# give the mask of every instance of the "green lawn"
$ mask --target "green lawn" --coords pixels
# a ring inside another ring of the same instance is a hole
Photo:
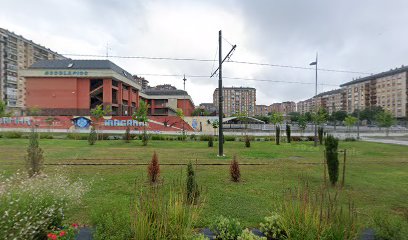
[[[243,142],[225,142],[225,158],[217,158],[217,142],[213,148],[208,148],[206,142],[150,141],[148,147],[142,147],[140,140],[127,143],[119,140],[99,141],[95,146],[89,146],[86,140],[44,140],[39,141],[45,153],[45,163],[148,163],[154,150],[158,153],[160,163],[186,163],[190,161],[201,163],[229,163],[234,153],[238,156],[240,163],[261,163],[267,165],[241,165],[241,172],[243,181],[237,184],[229,181],[229,165],[210,166],[206,165],[197,165],[196,170],[198,182],[205,190],[206,202],[204,206],[200,226],[206,226],[215,216],[222,215],[239,218],[245,226],[255,226],[274,209],[275,201],[281,201],[284,192],[297,184],[299,177],[306,177],[314,187],[322,183],[323,167],[322,163],[323,147],[313,147],[312,143],[297,143],[276,145],[272,142],[252,142],[251,148],[245,148]],[[375,211],[383,211],[389,214],[399,213],[408,211],[408,147],[404,146],[362,142],[340,142],[340,149],[347,149],[347,160],[346,191],[354,201],[364,224]],[[146,165],[128,165],[117,166],[99,165],[66,166],[62,168],[52,165],[47,165],[44,171],[66,171],[74,178],[79,177],[92,183],[91,189],[85,197],[85,201],[67,216],[72,220],[85,224],[90,222],[90,214],[93,208],[104,206],[127,207],[134,191],[135,178],[143,182],[146,175]],[[28,139],[5,139],[0,141],[0,169],[7,175],[24,168],[24,157]],[[170,182],[174,179],[184,178],[185,166],[163,165],[161,169],[161,176],[165,182]]]

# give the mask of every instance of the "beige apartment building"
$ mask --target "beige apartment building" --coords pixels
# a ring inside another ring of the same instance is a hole
[[[37,61],[47,59],[64,59],[65,57],[44,47],[34,43],[33,42],[5,29],[0,28],[0,100],[6,102],[8,108],[14,110],[15,114],[20,115],[25,107],[25,79],[19,74],[20,70],[27,68]]]
[[[350,82],[341,85],[345,92],[345,97],[346,109],[348,113],[351,113],[358,108],[362,109],[373,106],[380,106],[384,109],[392,113],[394,117],[403,118],[408,116],[407,110],[408,80],[408,66],[402,66],[399,68],[392,69],[388,71],[362,78],[356,79]]]
[[[317,105],[317,108],[322,108],[326,109],[329,114],[332,114],[333,112],[340,111],[345,111],[345,105],[346,107],[345,98],[346,92],[342,89],[338,89],[334,90],[325,92],[319,94],[315,97]]]
[[[286,115],[292,112],[296,112],[296,104],[295,102],[287,101],[286,102],[278,103],[274,103],[270,105],[270,112],[278,112],[284,114],[282,115]]]
[[[223,112],[227,117],[237,113],[244,113],[250,116],[254,116],[255,114],[256,92],[256,88],[240,87],[223,87]],[[213,94],[213,103],[218,110],[219,102],[218,93],[219,91],[217,87]]]
[[[267,116],[270,111],[270,106],[264,105],[255,105],[255,116]]]

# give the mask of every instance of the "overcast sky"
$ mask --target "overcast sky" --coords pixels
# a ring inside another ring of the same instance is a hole
[[[350,0],[334,1],[320,0],[316,1],[292,0],[229,0],[223,1],[155,0],[147,1],[125,0],[71,0],[67,1],[47,0],[15,0],[0,2],[0,27],[5,28],[60,53],[102,55],[106,55],[107,43],[109,47],[108,54],[112,56],[134,56],[217,59],[218,31],[222,30],[224,38],[223,45],[224,55],[228,52],[232,44],[236,44],[237,48],[230,60],[307,67],[314,59],[317,51],[319,56],[319,68],[375,73],[408,64],[408,32],[406,26],[408,22],[408,0],[364,0],[354,1]],[[236,86],[255,87],[257,91],[257,104],[270,104],[274,102],[303,100],[314,96],[314,86],[315,76],[313,70],[308,70],[230,63],[224,63],[223,76],[271,81],[259,81],[224,79],[224,86]],[[109,59],[128,71],[136,75],[151,74],[205,76],[210,75],[217,65],[211,62],[175,61],[132,59],[120,59],[111,57]],[[196,105],[203,102],[212,102],[212,94],[217,85],[217,77],[211,78],[205,77],[199,78],[187,77],[186,89],[192,97]],[[318,92],[335,89],[337,85],[365,75],[359,74],[318,71],[318,82],[327,85],[319,85]],[[145,75],[152,85],[169,83],[179,88],[183,87],[182,77],[166,77]],[[301,82],[305,84],[286,82]]]

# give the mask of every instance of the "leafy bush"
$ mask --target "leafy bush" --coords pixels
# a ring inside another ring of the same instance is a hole
[[[200,193],[196,179],[195,174],[192,163],[190,161],[187,166],[187,176],[186,185],[187,201],[189,204],[196,203],[198,200]]]
[[[67,226],[57,227],[47,234],[47,238],[50,239],[69,240],[74,240],[79,231],[78,226],[77,224],[72,224],[71,226]]]
[[[31,130],[29,137],[29,145],[27,149],[27,154],[25,158],[26,164],[27,174],[28,172],[29,177],[31,177],[39,174],[43,167],[43,162],[44,158],[43,155],[43,151],[39,146],[39,136],[37,130],[33,127]]]
[[[196,141],[197,140],[197,136],[195,134],[191,134],[190,136],[190,140]]]
[[[384,214],[376,213],[373,219],[373,227],[375,231],[375,238],[380,240],[397,239],[408,239],[408,216],[405,216],[405,219],[397,215],[395,216],[391,216]]]
[[[241,175],[240,172],[239,163],[238,163],[236,155],[234,155],[230,165],[230,172],[231,180],[234,182],[239,182],[240,180]]]
[[[352,142],[358,140],[356,138],[352,137],[349,137],[345,138],[345,141],[348,142]]]
[[[325,151],[328,170],[330,182],[334,186],[338,180],[339,170],[338,149],[338,139],[332,136],[333,135],[328,135],[325,142]]]
[[[22,133],[20,132],[12,131],[10,132],[4,132],[4,134],[3,134],[5,138],[15,139],[22,138]]]
[[[149,180],[151,184],[156,183],[157,183],[158,179],[160,175],[160,168],[157,154],[154,151],[152,158],[152,159],[148,167],[148,172]]]
[[[238,236],[237,240],[268,240],[266,239],[268,238],[264,237],[257,236],[251,232],[247,227],[245,230],[243,230],[240,236]]]
[[[90,145],[94,145],[96,142],[97,138],[97,134],[94,126],[92,126],[88,137],[88,142]]]
[[[227,135],[228,136],[224,136],[224,140],[227,141],[235,141],[235,136]]]
[[[210,136],[208,140],[208,147],[213,147],[214,143],[213,136]]]
[[[208,141],[211,140],[209,139],[214,137],[212,135],[202,135],[199,137],[200,141]]]
[[[268,238],[277,239],[282,239],[286,238],[286,234],[283,228],[282,223],[282,219],[280,215],[276,213],[272,213],[272,215],[268,217],[265,217],[265,222],[261,223],[260,224],[260,229]]]
[[[245,147],[250,148],[250,143],[251,145],[250,140],[249,135],[248,137],[246,134],[245,139]]]
[[[53,135],[45,133],[41,133],[40,135],[40,139],[53,139],[54,138]]]
[[[28,179],[25,174],[17,173],[9,177],[0,176],[0,239],[46,239],[46,234],[53,230],[53,226],[61,226],[63,221],[65,212],[72,207],[80,203],[81,199],[87,188],[80,180],[76,181],[72,181],[61,174],[56,174],[47,176],[39,175]]]
[[[132,231],[134,234],[134,239],[142,240],[161,239],[191,239],[193,235],[193,227],[200,213],[200,205],[186,204],[186,187],[178,184],[174,183],[167,188],[163,185],[147,186],[141,186],[138,190],[138,195],[135,196],[135,201],[132,207],[131,219],[132,223]]]
[[[243,229],[239,221],[235,219],[231,219],[221,216],[215,219],[215,221],[211,224],[210,228],[216,235],[216,239],[225,240],[234,240],[238,238],[241,234]]]

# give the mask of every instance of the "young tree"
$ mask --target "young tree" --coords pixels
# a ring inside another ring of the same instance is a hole
[[[160,167],[157,154],[154,152],[152,159],[148,167],[148,171],[149,181],[151,184],[157,183],[159,179],[160,173]]]
[[[214,137],[216,134],[216,129],[218,128],[219,124],[218,120],[216,120],[211,123],[214,130]]]
[[[90,132],[88,136],[88,141],[89,145],[94,145],[96,143],[97,139],[97,134],[94,126],[92,126]]]
[[[128,126],[126,129],[125,133],[123,137],[123,138],[127,144],[128,143],[129,143],[131,139],[130,131],[130,127]]]
[[[95,108],[90,111],[92,118],[94,118],[95,122],[95,126],[100,126],[95,128],[95,129],[97,132],[97,139],[100,140],[98,139],[103,139],[103,137],[101,138],[100,134],[102,133],[102,125],[101,121],[103,118],[103,117],[108,115],[111,114],[112,111],[110,106],[109,105],[105,107],[105,109],[104,110],[103,105],[97,105]]]
[[[214,142],[213,144],[214,138],[214,137],[210,135],[209,138],[208,143],[208,147],[213,147],[213,146]]]
[[[390,112],[386,111],[385,111],[377,114],[376,119],[377,122],[380,127],[385,127],[386,129],[386,136],[389,136],[389,129],[394,123],[395,125],[395,120],[393,116]]]
[[[27,115],[30,116],[39,116],[41,114],[41,110],[38,106],[34,106],[29,108],[25,111],[27,111]]]
[[[248,148],[250,148],[251,143],[250,142],[250,137],[247,135],[244,136],[245,146]]]
[[[183,121],[182,125],[183,124],[182,136],[182,140],[184,141],[186,137],[185,136],[184,116],[183,110],[181,108],[177,108],[176,115]]]
[[[316,125],[314,126],[318,126],[318,138],[321,145],[323,141],[323,133],[324,129],[323,125],[327,120],[327,111],[323,108],[318,108],[320,109],[316,112],[312,113],[312,122]]]
[[[0,100],[0,117],[7,117],[11,116],[11,113],[7,112],[7,107],[6,103]]]
[[[304,115],[300,115],[302,116],[299,116],[298,122],[298,126],[301,132],[301,136],[303,136],[303,134],[307,126],[308,121],[307,120],[306,116]]]
[[[272,114],[270,118],[271,118],[271,121],[269,121],[275,125],[275,132],[276,144],[279,145],[280,143],[280,124],[283,123],[284,118],[283,117],[282,113],[278,112],[276,112]]]
[[[192,204],[197,202],[200,195],[200,193],[196,179],[195,174],[192,163],[190,161],[187,166],[187,175],[186,184],[187,202],[190,204]]]
[[[325,147],[326,153],[325,151],[326,157],[326,161],[328,169],[329,177],[332,186],[336,186],[335,185],[338,180],[339,171],[338,150],[338,139],[332,136],[333,135],[328,135],[325,141]]]
[[[32,177],[39,174],[41,171],[43,167],[43,151],[39,146],[39,135],[35,126],[31,127],[31,132],[29,136],[29,145],[27,151],[27,155],[25,159],[26,161],[26,166],[29,177]]]
[[[240,172],[239,163],[238,163],[236,155],[234,155],[230,165],[230,170],[231,180],[234,182],[239,182],[240,180],[241,175]]]
[[[332,113],[334,124],[334,128],[336,131],[337,122],[343,122],[347,116],[347,112],[345,111],[337,111]]]
[[[46,118],[45,121],[47,123],[48,127],[48,131],[51,131],[51,127],[53,124],[57,119],[57,118],[50,116]]]
[[[139,103],[139,107],[136,112],[132,115],[132,118],[138,121],[143,123],[143,129],[142,142],[143,146],[147,146],[148,143],[147,126],[148,119],[147,114],[149,106],[145,101],[140,101]]]
[[[286,124],[286,130],[287,142],[290,143],[291,143],[291,128],[289,124]]]
[[[355,125],[358,119],[357,118],[350,115],[346,117],[344,121],[344,122],[347,127],[348,136],[350,136],[351,128],[351,127]]]

